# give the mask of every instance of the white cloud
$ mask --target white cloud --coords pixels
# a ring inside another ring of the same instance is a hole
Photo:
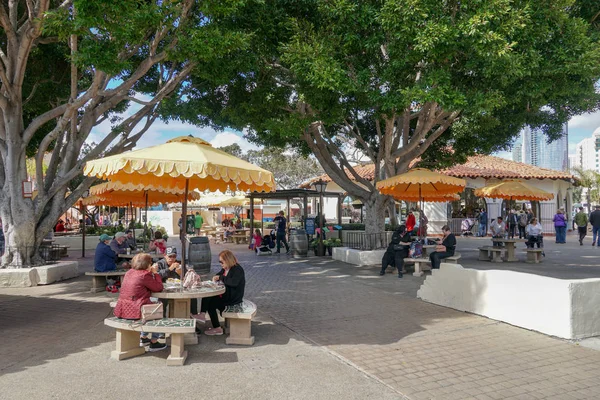
[[[597,112],[584,114],[577,116],[573,117],[569,122],[569,129],[584,129],[590,131],[590,135],[596,128],[600,127],[600,111],[595,111]]]
[[[239,134],[232,132],[224,132],[216,133],[215,137],[209,142],[215,147],[221,147],[228,146],[232,144],[237,143],[244,152],[246,152],[249,150],[255,150],[259,148],[257,146],[249,142],[243,138],[241,133]]]

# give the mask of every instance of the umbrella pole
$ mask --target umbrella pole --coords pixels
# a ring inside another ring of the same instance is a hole
[[[147,216],[148,206],[148,192],[146,189],[145,194],[145,212],[144,231],[144,251],[148,250],[147,249],[146,245],[147,245],[146,241],[147,233],[147,224],[148,220]]]
[[[420,183],[419,186],[419,204],[420,208],[419,213],[419,233],[418,237],[420,241],[422,238],[422,215],[423,211],[422,202],[422,194],[421,189],[422,185]]]
[[[189,179],[186,179],[184,197],[182,204],[182,228],[183,232],[181,234],[182,253],[181,260],[181,273],[180,277],[182,289],[183,289],[183,284],[185,271],[186,259],[187,220],[187,202],[189,187]]]

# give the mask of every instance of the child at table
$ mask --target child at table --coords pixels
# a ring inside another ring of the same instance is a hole
[[[255,253],[260,246],[262,241],[262,235],[260,229],[256,229],[253,236],[252,241],[250,245],[250,249],[255,251]]]

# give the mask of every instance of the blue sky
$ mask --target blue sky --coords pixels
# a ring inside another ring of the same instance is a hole
[[[203,139],[209,142],[216,147],[226,146],[237,142],[244,151],[257,148],[257,146],[247,141],[242,132],[231,130],[227,130],[220,132],[210,128],[201,128],[188,124],[177,121],[171,121],[167,123],[157,120],[149,129],[138,143],[137,148],[148,147],[161,144],[174,137],[185,135],[192,135]],[[577,143],[584,139],[591,136],[594,130],[600,126],[600,111],[575,117],[569,122],[569,154],[574,154]],[[104,136],[110,132],[112,126],[108,120],[93,129],[88,141],[98,143]],[[129,108],[123,115],[123,118],[127,118],[141,108],[141,105],[134,103]],[[499,152],[498,156],[510,159],[512,154],[509,152]],[[142,100],[148,100],[141,97]]]

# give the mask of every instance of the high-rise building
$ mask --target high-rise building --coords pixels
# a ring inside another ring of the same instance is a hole
[[[567,128],[565,124],[564,133],[561,137],[548,144],[547,138],[540,130],[536,130],[526,126],[521,132],[513,148],[513,160],[536,166],[557,170],[567,170],[569,165],[568,162],[568,143]],[[519,158],[519,148],[521,153]]]
[[[575,156],[577,165],[578,166],[585,170],[593,170],[600,173],[600,127],[593,132],[592,137],[583,139],[582,141],[577,144]]]

